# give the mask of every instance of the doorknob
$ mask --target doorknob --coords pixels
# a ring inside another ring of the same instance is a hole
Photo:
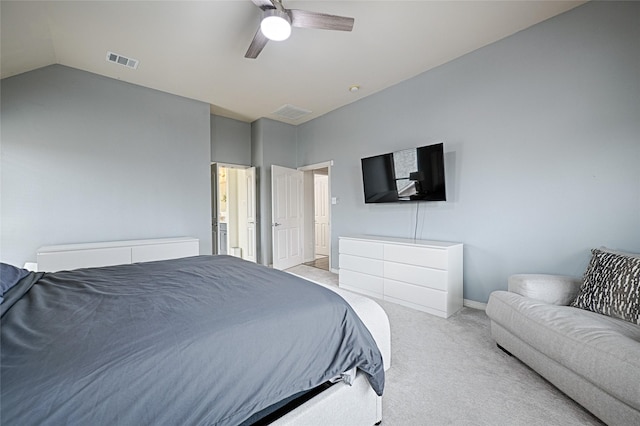
[[[277,223],[273,223],[273,226],[276,227],[281,225],[282,224],[275,222]]]

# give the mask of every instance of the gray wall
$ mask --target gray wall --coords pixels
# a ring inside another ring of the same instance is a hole
[[[332,195],[341,200],[332,210],[333,269],[337,267],[338,235],[361,233],[412,238],[417,224],[417,238],[464,242],[464,298],[485,303],[493,290],[506,288],[507,276],[514,273],[559,273],[581,276],[588,261],[590,248],[602,246],[640,252],[640,3],[591,2],[377,94],[299,126],[298,131],[298,165],[304,165],[332,159]],[[405,205],[364,205],[359,158],[441,141],[445,142],[448,201]]]
[[[211,135],[211,161],[215,162],[247,166],[251,165],[251,124],[229,118],[213,115],[210,116]]]
[[[252,165],[256,167],[258,219],[258,234],[257,239],[259,263],[266,265],[272,265],[272,234],[271,185],[271,165],[277,165],[292,168],[296,168],[297,149],[296,144],[296,134],[297,130],[295,126],[263,118],[251,123],[252,157]]]
[[[210,112],[207,104],[148,89],[58,65],[54,65],[2,80],[1,148],[2,152],[1,169],[1,261],[19,265],[35,258],[36,250],[42,245],[96,241],[183,236],[192,236],[201,239],[201,253],[211,253],[210,196]]]

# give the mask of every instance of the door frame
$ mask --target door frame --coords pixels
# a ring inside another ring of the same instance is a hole
[[[218,187],[219,165],[216,161],[210,164],[211,182],[210,192],[211,196],[211,212],[210,217],[211,221],[212,247],[212,254],[217,256],[219,248],[219,234],[218,236],[220,216],[219,207],[219,191]]]
[[[331,160],[316,163],[299,167],[296,169],[304,172],[327,168],[328,181],[329,215],[329,242],[328,240],[329,248],[329,259],[330,271],[334,273],[338,273],[337,269],[332,268],[332,249],[333,245],[332,238],[333,240],[332,231],[332,206],[336,203],[332,195],[332,167],[335,161]],[[307,247],[309,247],[306,232],[303,235],[303,259],[307,259],[309,253]],[[305,214],[303,220],[303,227],[306,229],[308,219],[312,223],[316,220],[313,216],[313,208],[311,211],[311,217]],[[311,235],[312,241],[310,246],[315,253],[315,243],[313,233]],[[309,195],[305,192],[304,196],[306,200]]]
[[[256,167],[254,166],[238,164],[213,161],[210,167],[212,171],[215,167],[215,180],[212,172],[211,187],[212,209],[211,213],[212,221],[212,233],[213,237],[212,246],[212,254],[219,254],[219,234],[220,212],[220,208],[218,188],[218,176],[221,167],[244,170],[254,169],[254,186],[253,190],[254,216],[253,230],[254,234],[253,239],[255,260],[251,260],[257,263],[258,261],[257,228],[257,222],[256,217],[258,208],[257,203],[257,182]],[[216,224],[213,223],[214,216],[216,219]]]

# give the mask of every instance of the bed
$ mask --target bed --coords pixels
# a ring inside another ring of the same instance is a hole
[[[293,424],[372,424],[380,421],[385,364],[389,358],[388,321],[381,308],[369,299],[334,291],[292,275],[229,256],[196,256],[186,258],[54,272],[22,272],[17,284],[3,294],[1,338],[1,423],[6,424],[203,424],[211,425],[266,424],[282,425]],[[309,400],[290,411],[301,400]]]

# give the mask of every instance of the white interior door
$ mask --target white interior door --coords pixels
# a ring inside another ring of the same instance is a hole
[[[329,256],[329,204],[328,175],[314,174],[314,209],[315,213],[314,217],[315,231],[315,254]]]
[[[271,169],[272,173],[272,239],[273,267],[280,270],[290,268],[303,262],[302,238],[303,210],[303,172],[283,167],[272,165]]]
[[[243,259],[255,262],[257,261],[256,250],[256,171],[256,167],[251,167],[245,170],[245,181],[247,197],[246,210],[247,222],[246,220],[247,232],[247,246],[245,251],[243,254]]]

